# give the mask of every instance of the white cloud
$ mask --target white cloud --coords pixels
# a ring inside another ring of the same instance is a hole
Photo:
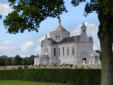
[[[46,36],[42,37],[36,41],[28,41],[21,43],[23,44],[17,43],[15,43],[9,40],[6,40],[2,42],[0,42],[0,55],[4,55],[11,56],[19,55],[23,57],[33,55],[31,54],[37,55],[35,54],[40,54],[41,53],[41,49],[40,44],[41,42],[45,37]],[[88,35],[89,37],[89,35],[93,37],[94,41],[94,50],[95,50],[99,49],[99,45],[100,47],[99,42],[97,35],[98,28],[96,27],[98,26],[93,25],[95,24],[87,23],[88,22],[85,23],[87,27],[87,31]],[[77,35],[80,34],[80,26],[82,25],[80,25],[78,26],[70,32],[72,36],[73,35]],[[48,36],[49,38],[49,35]]]
[[[97,37],[98,27],[96,25],[86,22],[85,23],[85,24],[87,28],[87,32],[88,36],[92,35],[90,36],[95,36],[96,35]],[[76,28],[71,31],[71,35],[79,35],[81,30],[80,28],[82,24],[76,27]]]
[[[6,46],[0,46],[0,50],[3,51],[3,50],[8,51],[8,47]]]
[[[37,40],[38,43],[41,43],[42,40],[44,40],[46,36],[44,36]],[[49,36],[51,35],[47,34],[47,38],[51,37]]]
[[[12,12],[13,9],[9,6],[9,4],[0,3],[0,14],[4,16],[8,15],[8,13]]]
[[[97,37],[98,27],[94,24],[90,24],[92,23],[85,22],[85,24],[87,28],[87,32],[88,36],[92,36],[93,38],[94,46],[94,50],[97,49],[95,50],[100,49],[100,46],[98,36]],[[72,36],[76,35],[80,35],[81,28],[80,30],[80,28],[82,24],[78,26],[74,29],[70,31],[72,32],[70,33]]]
[[[10,46],[9,43],[10,45],[11,41],[7,40],[6,41],[0,42],[0,51],[4,52],[2,51],[8,51],[9,50],[8,45]]]
[[[21,49],[22,51],[26,51],[27,50],[32,46],[33,46],[34,43],[31,41],[27,41],[26,43],[22,44]]]
[[[45,39],[45,37],[42,37],[36,41],[39,43],[41,43],[41,41]]]
[[[0,55],[14,56],[21,53],[21,49],[18,47],[20,46],[15,43],[12,43],[12,41],[5,40],[7,41],[0,42]]]
[[[8,40],[7,40],[2,43],[4,44],[10,44],[12,42]]]
[[[41,46],[39,45],[37,45],[35,49],[35,50],[39,55],[41,52]]]
[[[0,42],[0,55],[6,55],[12,57],[16,56],[17,55],[21,55],[19,56],[26,57],[32,55],[37,55],[37,53],[40,54],[40,49],[41,49],[40,45],[35,42],[31,41],[27,41],[22,44],[17,43],[19,44],[15,43],[14,43],[11,41],[5,40],[7,41]]]
[[[99,48],[95,45],[93,45],[93,49],[95,50],[99,50]]]

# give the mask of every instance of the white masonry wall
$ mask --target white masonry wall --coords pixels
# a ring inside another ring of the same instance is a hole
[[[39,57],[35,57],[34,60],[34,65],[39,65],[40,64]]]
[[[80,42],[76,44],[76,54],[77,64],[82,64],[83,62],[83,58],[86,58],[86,64],[88,64],[90,59],[90,54],[93,53],[93,43],[88,42],[90,43],[86,42],[81,42],[80,44]]]
[[[76,57],[76,49],[75,49],[74,54],[75,52],[75,55],[72,54],[72,48],[77,48],[76,47],[76,44],[74,43],[63,43],[65,44],[60,44],[59,46],[60,50],[60,54],[59,58],[60,60],[60,64],[75,64],[76,63],[76,59],[75,61],[76,58],[74,57]],[[67,55],[67,48],[69,48],[69,55]],[[63,53],[63,46],[64,48],[64,56]]]
[[[67,37],[69,37],[70,33],[69,35],[69,32],[63,31],[54,31],[56,32],[51,32],[50,34],[50,38],[51,38],[57,42],[59,42],[63,39]]]

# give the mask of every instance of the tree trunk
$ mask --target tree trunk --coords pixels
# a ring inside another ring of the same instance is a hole
[[[102,35],[98,35],[100,40],[101,49],[102,53],[102,62],[101,77],[101,85],[113,85],[113,63],[112,48],[112,38],[111,40],[112,37],[111,36],[112,32],[108,32],[107,31],[99,33]]]

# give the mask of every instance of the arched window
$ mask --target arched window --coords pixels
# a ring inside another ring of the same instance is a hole
[[[46,47],[44,50],[44,54],[47,55],[48,55],[48,49]]]
[[[76,48],[72,47],[72,55],[75,55],[75,49]]]
[[[54,48],[54,56],[56,56],[56,48]]]
[[[69,47],[67,47],[67,55],[69,55]]]
[[[64,46],[63,48],[63,56],[64,54]]]
[[[58,39],[60,39],[60,35],[59,34]]]
[[[57,34],[56,36],[56,41],[57,39]]]
[[[60,47],[59,49],[59,57],[60,55]]]

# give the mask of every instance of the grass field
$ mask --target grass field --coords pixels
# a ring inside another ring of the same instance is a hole
[[[48,83],[36,82],[27,81],[15,80],[0,80],[0,85],[65,85],[67,84],[55,83]]]

